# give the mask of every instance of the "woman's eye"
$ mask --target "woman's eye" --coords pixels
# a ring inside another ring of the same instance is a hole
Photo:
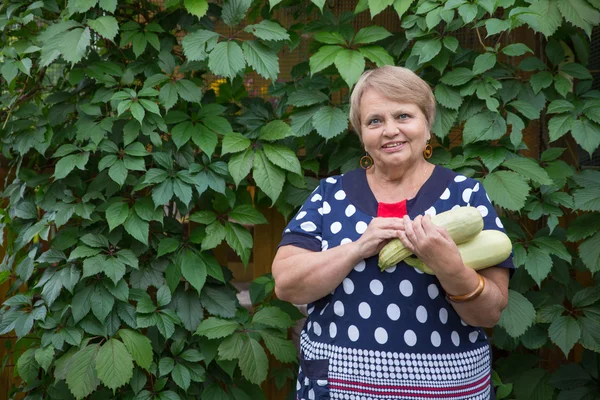
[[[407,114],[400,114],[398,117],[398,119],[408,119],[409,117],[409,115]]]
[[[374,119],[369,120],[369,125],[372,125],[380,123],[380,120],[378,118],[374,118]]]

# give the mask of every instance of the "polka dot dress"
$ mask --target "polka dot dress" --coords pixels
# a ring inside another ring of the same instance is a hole
[[[308,305],[308,317],[301,335],[302,358],[297,389],[298,399],[466,399],[490,399],[490,350],[488,340],[483,329],[466,325],[447,301],[443,289],[435,276],[424,274],[403,262],[381,273],[377,265],[377,257],[371,257],[358,263],[331,294]],[[369,188],[364,170],[356,170],[341,176],[330,177],[322,181],[287,227],[280,245],[292,245],[315,251],[324,251],[356,241],[363,234],[374,217],[390,212],[390,205],[378,204]],[[476,181],[438,166],[414,199],[391,206],[408,213],[411,218],[424,214],[434,215],[459,206],[471,205],[478,208],[484,218],[484,229],[502,229],[501,223],[482,186]],[[508,259],[499,267],[512,268],[512,259]]]

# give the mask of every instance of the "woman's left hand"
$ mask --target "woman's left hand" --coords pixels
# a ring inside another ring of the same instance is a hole
[[[417,256],[428,266],[435,272],[458,266],[464,267],[460,254],[456,245],[446,230],[433,224],[429,215],[422,216],[418,215],[412,222],[408,216],[404,216],[404,230],[400,232],[399,237],[404,246]]]

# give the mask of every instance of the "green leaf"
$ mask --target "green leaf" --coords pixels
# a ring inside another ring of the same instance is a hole
[[[579,341],[581,334],[580,328],[576,320],[570,316],[561,316],[552,322],[548,329],[548,333],[551,340],[562,350],[566,357],[568,357],[570,351],[577,342]]]
[[[458,8],[458,12],[465,24],[468,24],[474,20],[477,15],[478,8],[476,4],[463,4]]]
[[[590,154],[590,157],[600,145],[600,125],[586,119],[580,120],[579,119],[573,121],[571,133],[576,142],[586,151]]]
[[[281,193],[285,179],[285,173],[270,162],[263,151],[257,151],[255,157],[253,167],[253,176],[258,187],[269,196],[274,204]]]
[[[262,20],[259,24],[249,25],[244,28],[245,31],[253,34],[257,37],[263,40],[267,41],[271,41],[289,40],[290,37],[285,28],[276,22],[268,20]]]
[[[561,114],[553,117],[549,120],[548,125],[549,136],[551,142],[557,140],[569,131],[570,131],[573,125],[574,121],[573,117],[569,114]]]
[[[509,335],[515,338],[521,336],[534,322],[536,315],[535,309],[528,299],[521,294],[509,288],[509,299],[507,307],[503,312],[499,321],[498,325],[506,330]]]
[[[549,382],[552,386],[561,389],[571,389],[586,385],[591,379],[591,377],[587,371],[580,365],[571,363],[571,364],[562,365],[553,372]]]
[[[49,368],[54,358],[55,350],[54,345],[50,345],[42,348],[35,349],[34,357],[36,362],[43,368],[45,372],[48,372],[48,368]],[[36,377],[38,371],[35,367]],[[19,371],[21,371],[18,365]]]
[[[191,376],[190,372],[186,366],[182,364],[176,364],[171,374],[173,380],[178,386],[184,390],[188,389],[191,383]]]
[[[241,134],[236,132],[232,132],[224,135],[222,142],[222,155],[230,153],[236,153],[247,149],[251,146],[251,141],[247,138]]]
[[[342,47],[335,45],[328,45],[320,48],[315,54],[310,57],[309,62],[311,74],[312,75],[326,68],[335,62],[337,56],[343,49]]]
[[[597,187],[592,187],[590,184],[590,187],[583,189],[579,189],[573,192],[575,203],[575,209],[586,211],[600,211],[600,189]]]
[[[474,77],[473,72],[469,69],[463,67],[459,67],[454,69],[455,70],[450,71],[443,75],[440,81],[448,85],[453,86],[457,86],[462,85],[470,81]]]
[[[216,75],[224,76],[233,79],[237,74],[243,70],[246,64],[242,50],[238,44],[234,41],[219,42],[210,54],[208,66],[211,71]],[[244,0],[230,0],[229,2],[235,2],[242,1]]]
[[[591,6],[584,0],[571,0],[567,2],[557,2],[558,7],[565,20],[577,27],[584,29],[589,36],[591,36],[592,27],[600,24],[600,12]]]
[[[123,186],[128,175],[128,171],[123,161],[118,159],[109,169],[108,174],[112,180],[121,186]]]
[[[207,0],[184,0],[184,6],[189,13],[196,16],[196,17],[201,18],[207,13],[209,6]]]
[[[183,277],[200,293],[206,281],[207,273],[207,268],[204,260],[191,250],[186,250],[180,255],[179,260],[180,266]]]
[[[119,30],[119,26],[117,21],[114,17],[110,16],[103,16],[93,20],[88,20],[87,22],[89,26],[97,33],[101,36],[112,41],[116,36]]]
[[[88,233],[81,237],[80,240],[87,245],[91,247],[98,248],[108,248],[109,244],[108,240],[105,236],[98,234]]]
[[[225,229],[223,225],[219,221],[215,221],[215,222],[206,227],[206,236],[202,242],[202,250],[208,250],[214,248],[220,244],[225,237]]]
[[[377,15],[382,12],[386,8],[394,3],[394,0],[368,0],[369,10],[370,10],[371,18],[375,17]]]
[[[511,210],[517,211],[524,207],[526,199],[530,189],[529,186],[523,177],[516,173],[508,171],[497,171],[489,174],[485,177],[483,183],[486,191],[493,202],[501,207]]]
[[[236,329],[242,328],[236,321],[222,319],[220,318],[210,317],[205,320],[201,322],[196,331],[194,335],[199,335],[204,336],[210,339],[214,339],[221,338],[228,336],[234,333]]]
[[[356,44],[367,44],[376,42],[384,39],[388,37],[392,36],[392,34],[384,28],[380,26],[374,25],[360,29],[354,38],[353,43]]]
[[[504,47],[501,51],[505,54],[509,56],[516,57],[521,56],[527,53],[535,53],[529,47],[522,43],[514,43],[516,44],[511,44]]]
[[[315,128],[320,135],[326,139],[330,139],[336,136],[348,128],[348,115],[340,109],[327,106],[323,106],[312,116],[312,121]]]
[[[365,69],[365,61],[363,55],[358,51],[344,49],[337,53],[334,63],[341,76],[351,89],[356,83]]]
[[[584,239],[592,235],[597,232],[600,225],[600,214],[584,214],[579,216],[574,220],[570,222],[567,231],[567,240],[571,242],[576,242],[580,240]]]
[[[324,102],[329,101],[329,97],[322,92],[304,88],[300,88],[289,95],[288,104],[298,107],[308,106]]]
[[[193,290],[188,290],[184,292],[176,292],[173,298],[173,306],[175,307],[177,314],[181,320],[184,327],[189,331],[194,332],[203,318],[203,309],[202,309],[199,297]]]
[[[80,350],[72,356],[67,367],[66,382],[71,392],[77,400],[85,398],[94,391],[99,384],[98,377],[96,373],[96,360],[99,349],[99,344],[91,344]]]
[[[314,34],[313,38],[317,41],[321,43],[330,44],[339,44],[346,47],[346,41],[343,36],[338,32],[334,32],[322,31]]]
[[[525,177],[534,181],[542,185],[551,185],[553,181],[550,178],[545,170],[535,161],[531,159],[523,157],[517,157],[504,161],[503,164],[504,166],[520,174]]]
[[[239,153],[232,156],[228,164],[228,168],[229,172],[234,180],[236,187],[239,186],[240,182],[248,176],[252,167],[255,153],[251,148],[247,148],[243,153]]]
[[[176,103],[178,98],[177,91],[177,85],[173,82],[169,82],[162,87],[161,87],[159,95],[159,99],[161,103],[164,107],[168,110],[173,107]]]
[[[547,382],[548,372],[540,368],[528,368],[517,374],[514,383],[514,390],[515,398],[520,399],[534,399],[536,400],[549,399],[554,397],[554,390]]]
[[[442,48],[442,44],[441,39],[438,38],[434,39],[425,40],[417,42],[413,50],[413,55],[419,55],[419,64],[423,64],[430,61],[439,54]]]
[[[174,193],[173,184],[173,179],[168,179],[153,188],[152,193],[152,199],[156,207],[167,204],[171,199]]]
[[[536,94],[541,90],[549,87],[553,82],[553,78],[552,74],[548,71],[542,71],[531,76],[530,83],[532,88]]]
[[[438,84],[435,88],[435,95],[437,102],[445,107],[452,109],[458,110],[462,103],[463,99],[459,92],[449,87],[442,84]]]
[[[136,363],[141,367],[147,370],[150,368],[153,357],[153,352],[150,340],[143,334],[127,329],[122,329],[118,332],[128,352]]]
[[[173,179],[173,191],[176,197],[180,199],[182,203],[186,205],[190,204],[192,197],[192,188],[187,184],[178,179]]]
[[[266,79],[271,79],[272,81],[276,81],[279,71],[279,59],[276,52],[265,45],[257,41],[244,41],[242,45],[244,56],[249,66],[253,68],[257,73]]]
[[[586,240],[580,244],[578,251],[580,257],[586,267],[593,273],[600,271],[600,232],[597,232],[591,237]]]
[[[290,340],[279,336],[274,332],[266,330],[260,330],[260,334],[267,348],[276,359],[284,363],[296,362],[297,358],[297,350],[293,342]]]
[[[210,313],[225,318],[232,318],[235,316],[238,304],[237,299],[234,293],[222,286],[217,287],[205,285],[201,294],[201,300],[202,306]]]
[[[294,325],[294,321],[290,317],[290,316],[278,307],[267,306],[258,311],[252,318],[252,323],[264,325],[275,328],[286,329]]]
[[[251,0],[227,0],[223,6],[221,16],[223,20],[227,25],[231,27],[240,23],[244,18],[251,4]]]
[[[105,213],[106,220],[109,226],[109,231],[111,231],[116,227],[123,224],[127,218],[129,212],[129,208],[127,203],[118,202],[113,204],[106,209],[106,215]]]
[[[207,56],[206,51],[210,51],[217,45],[220,35],[216,32],[200,29],[195,32],[188,34],[183,38],[182,43],[184,53],[189,61],[203,61]]]
[[[284,122],[280,120],[275,120],[270,122],[266,125],[260,129],[259,139],[269,141],[273,141],[283,139],[290,136],[293,136],[293,133],[289,125]]]
[[[279,145],[264,143],[263,146],[264,153],[271,162],[279,167],[287,170],[297,174],[301,174],[301,168],[300,163],[297,157],[295,152],[287,147]]]
[[[395,65],[394,59],[383,47],[377,46],[363,46],[357,50],[365,57],[376,64],[378,68],[386,65]]]
[[[257,340],[251,337],[244,337],[244,341],[239,358],[239,366],[243,376],[252,383],[259,385],[266,379],[268,370],[268,360],[264,350]]]
[[[600,287],[596,286],[594,287],[590,287],[584,288],[578,291],[573,297],[571,302],[574,308],[580,308],[592,305],[600,300]]]
[[[548,251],[532,245],[528,249],[528,255],[527,260],[525,263],[525,268],[538,285],[541,286],[541,282],[547,277],[551,270],[553,265],[553,262]]]
[[[180,241],[174,238],[165,238],[160,240],[158,248],[158,252],[157,256],[160,257],[166,254],[172,253],[173,252],[179,248],[180,242]]]
[[[229,245],[241,258],[245,266],[248,263],[253,243],[252,235],[244,228],[237,224],[229,223],[229,222],[225,224],[226,240]]]
[[[132,210],[130,210],[130,213],[124,224],[125,230],[133,237],[142,243],[148,246],[149,227],[149,223],[139,218],[137,214]]]
[[[393,2],[393,6],[399,18],[402,19],[403,16],[413,2],[415,0],[396,0]]]
[[[555,100],[550,103],[547,110],[547,113],[567,113],[573,111],[574,111],[575,107],[572,103],[566,100],[558,99],[560,100]]]
[[[253,206],[248,204],[244,204],[236,207],[228,213],[228,216],[235,221],[245,225],[249,225],[266,224],[267,222],[266,218]]]
[[[66,61],[72,64],[79,63],[85,54],[86,50],[90,43],[91,37],[90,28],[75,28],[61,36],[60,47],[61,54]]]
[[[159,370],[159,376],[163,376],[169,374],[170,374],[174,367],[174,361],[172,358],[168,357],[164,357],[160,359],[158,368]]]
[[[211,224],[216,221],[216,216],[214,212],[210,211],[198,211],[196,212],[190,216],[190,221],[195,222],[202,224],[208,225]]]
[[[506,134],[507,131],[506,122],[501,115],[488,110],[486,110],[468,119],[465,124],[463,132],[463,136],[465,143],[469,143],[486,140],[495,140],[499,139]]]
[[[115,285],[122,279],[126,271],[125,264],[116,258],[114,257],[106,257],[103,271],[106,276],[112,280]]]
[[[488,52],[479,55],[474,62],[473,70],[473,74],[478,75],[483,73],[491,69],[495,66],[496,62],[496,54]]]
[[[133,375],[133,364],[131,356],[127,350],[126,346],[119,340],[111,338],[100,348],[96,358],[96,369],[99,377],[103,384],[114,391],[116,389],[128,383],[131,379]]]
[[[487,37],[492,36],[504,31],[509,30],[511,26],[510,21],[506,20],[502,20],[495,18],[491,18],[487,20],[486,19],[485,24],[487,33]]]
[[[91,308],[93,313],[99,321],[104,321],[110,312],[111,312],[114,305],[114,298],[104,287],[97,284],[91,297]]]
[[[587,68],[580,64],[574,63],[569,63],[560,65],[560,70],[561,72],[578,79],[593,79],[593,78],[590,72]]]
[[[38,362],[35,357],[36,349],[28,349],[21,355],[17,361],[17,369],[21,377],[25,382],[29,383],[33,383],[36,381],[39,374],[39,370],[40,366]]]

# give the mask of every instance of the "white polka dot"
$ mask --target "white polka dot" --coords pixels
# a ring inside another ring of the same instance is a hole
[[[453,210],[457,208],[460,208],[461,206],[457,204],[458,205],[454,205],[452,208]]]
[[[480,185],[478,181],[472,190],[474,192],[478,192],[478,191],[480,187]]]
[[[310,382],[308,378],[306,376],[304,385],[307,386],[311,383]]]
[[[480,205],[481,206],[477,206],[477,210],[481,213],[482,217],[486,217],[488,214],[488,208],[486,206]]]
[[[381,295],[383,291],[383,284],[378,280],[376,279],[371,281],[369,286],[371,291],[374,295]]]
[[[327,201],[324,201],[322,205],[322,210],[324,215],[329,214],[331,211],[331,207]]]
[[[426,210],[424,214],[427,215],[435,216],[437,212],[436,211],[436,210],[433,206],[431,207],[430,208]]]
[[[461,325],[466,326],[467,326],[466,322],[463,322],[465,321],[461,319],[461,321],[460,319]]]
[[[401,293],[406,297],[408,297],[412,295],[413,291],[413,287],[410,281],[406,280],[404,280],[400,283],[399,288]]]
[[[345,278],[343,281],[343,288],[345,293],[350,295],[351,294],[353,293],[354,289],[354,285],[352,281],[349,278]]]
[[[286,229],[285,232],[286,233],[288,233],[292,231],[290,229]]]
[[[452,341],[455,346],[459,346],[460,344],[460,339],[459,334],[455,331],[453,331],[451,335],[451,337]]]
[[[356,211],[356,207],[351,204],[349,205],[348,205],[345,211],[345,215],[348,217],[353,216]]]
[[[394,321],[397,321],[400,317],[401,311],[400,313],[400,308],[395,304],[393,303],[387,306],[387,314],[390,319]]]
[[[416,268],[413,268],[414,272],[415,272],[422,275],[423,273],[424,275],[424,272]]]
[[[414,331],[410,330],[407,330],[404,334],[404,339],[407,345],[412,347],[413,346],[415,345],[417,341],[417,337]]]
[[[326,182],[333,184],[337,182],[338,181],[334,178],[330,177],[326,179]]]
[[[434,347],[439,347],[441,344],[441,338],[440,334],[436,331],[433,331],[431,335],[431,342]]]
[[[449,199],[451,194],[449,189],[447,188],[446,188],[442,195],[441,194],[440,199],[445,200]]]
[[[340,190],[336,192],[334,196],[336,200],[344,200],[346,197],[346,193],[342,190]]]
[[[321,207],[320,206],[317,210],[320,215],[323,215],[323,208]]]
[[[314,322],[313,325],[313,330],[316,335],[319,336],[322,334],[322,330],[320,324],[318,322]]]
[[[318,194],[314,194],[311,199],[311,202],[316,202],[322,200],[322,196],[321,195],[317,193]]]
[[[448,319],[448,312],[445,308],[441,308],[439,312],[439,316],[440,320],[443,324],[447,324],[446,323]]]
[[[477,340],[479,336],[479,332],[478,331],[474,331],[469,334],[469,340],[473,343],[475,343]]]
[[[348,238],[345,238],[341,240],[340,245],[349,244],[347,243],[352,243],[352,240]]]
[[[359,338],[359,331],[357,327],[353,325],[351,325],[348,329],[348,336],[351,341],[356,342]]]
[[[466,180],[467,179],[466,177],[461,175],[457,175],[454,179],[455,182],[462,182]]]
[[[496,221],[495,219],[496,224],[499,228],[503,228],[503,225],[499,217],[496,217]]]
[[[316,225],[312,222],[308,221],[309,222],[303,222],[300,226],[301,229],[307,232],[313,232],[317,229]]]
[[[342,317],[344,316],[344,306],[342,302],[338,300],[334,304],[334,313],[339,316]]]
[[[326,312],[325,311],[329,305],[330,303],[328,302],[322,309],[320,313],[320,315],[322,315]]]
[[[308,309],[307,311],[309,315],[312,314],[313,310],[314,312],[315,306],[313,306],[309,308]]]
[[[308,395],[309,400],[315,400],[315,396],[314,389],[310,389]]]
[[[299,220],[305,217],[307,213],[306,211],[301,211],[301,213],[300,211],[296,217],[296,220]]]
[[[439,290],[436,284],[430,284],[428,287],[428,292],[429,296],[431,299],[435,299],[439,294]]]
[[[462,199],[465,203],[469,203],[472,193],[472,189],[468,189],[470,188],[466,189],[465,189],[462,194]]]
[[[364,302],[361,302],[359,305],[358,309],[360,316],[364,319],[368,319],[371,315],[371,308],[368,303]]]
[[[395,265],[391,267],[390,267],[385,270],[386,273],[392,273],[396,270],[397,266]]]
[[[326,386],[328,384],[328,380],[317,380],[317,385],[322,386]]]
[[[331,338],[335,338],[337,334],[337,327],[335,323],[333,322],[331,322],[329,328],[329,333]]]
[[[321,243],[322,251],[324,251],[328,249],[328,241],[324,240],[323,239]]]
[[[337,234],[342,228],[342,226],[340,222],[334,222],[331,226],[330,228],[332,233],[335,234]]]
[[[388,335],[387,331],[383,328],[380,327],[375,330],[375,339],[379,344],[383,344],[387,343],[388,339]]]
[[[357,233],[362,234],[365,232],[368,226],[364,221],[359,221],[356,225],[355,230],[356,228]]]
[[[302,386],[299,380],[297,381],[296,390],[300,390],[301,386]]]
[[[424,323],[427,321],[427,311],[425,307],[423,306],[419,306],[416,311],[416,317],[419,322]]]
[[[360,272],[364,271],[366,264],[365,260],[361,260],[354,268],[355,271]]]

